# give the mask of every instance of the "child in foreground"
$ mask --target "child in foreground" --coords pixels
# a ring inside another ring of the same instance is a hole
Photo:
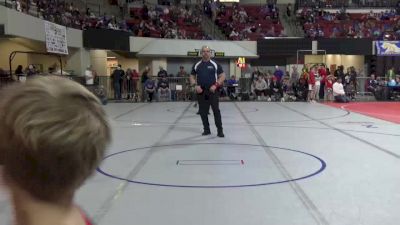
[[[3,178],[10,191],[15,217],[15,225],[84,225],[91,224],[85,215],[73,202],[75,192],[94,171],[103,157],[106,147],[110,140],[110,131],[105,114],[97,97],[90,93],[86,88],[75,82],[64,78],[50,76],[29,79],[24,83],[16,84],[3,89],[0,94],[0,162],[3,166]]]

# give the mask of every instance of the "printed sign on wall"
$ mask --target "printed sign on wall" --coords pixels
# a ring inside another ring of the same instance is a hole
[[[46,42],[46,46],[47,52],[55,53],[60,54],[68,54],[67,37],[66,31],[66,27],[53,23],[46,21],[45,22],[45,28]]]

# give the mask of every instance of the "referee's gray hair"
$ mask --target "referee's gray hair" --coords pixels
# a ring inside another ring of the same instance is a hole
[[[209,47],[209,46],[206,45],[202,46],[201,51],[202,52],[204,51],[202,50],[206,48],[210,50],[212,49]]]

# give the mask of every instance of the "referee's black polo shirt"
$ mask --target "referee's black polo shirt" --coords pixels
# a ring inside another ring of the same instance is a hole
[[[207,61],[205,62],[201,60],[193,65],[191,74],[193,75],[197,75],[197,85],[201,86],[203,88],[209,89],[218,79],[218,75],[224,72],[221,66],[214,61],[213,60]]]

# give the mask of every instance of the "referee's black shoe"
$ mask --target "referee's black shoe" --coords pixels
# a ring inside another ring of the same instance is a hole
[[[202,134],[203,136],[210,135],[211,134],[210,130],[205,130]]]
[[[222,138],[225,137],[223,131],[221,130],[219,130],[217,134],[217,136]]]

